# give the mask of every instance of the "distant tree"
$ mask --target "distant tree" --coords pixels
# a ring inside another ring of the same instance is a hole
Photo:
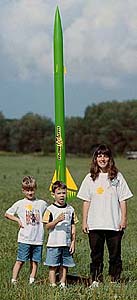
[[[73,117],[69,118],[66,118],[66,152],[69,153],[73,153],[75,154],[82,153],[82,139],[85,133],[85,127],[83,119],[79,117]]]
[[[47,153],[49,145],[48,142],[46,143],[46,139],[48,141],[48,137],[53,137],[54,132],[53,130],[54,126],[51,120],[44,117],[39,116],[38,114],[28,113],[19,120],[14,122],[14,123],[11,129],[11,148],[17,151],[18,152],[29,153],[34,152],[45,151],[45,148],[47,148]],[[51,150],[51,146],[50,144],[50,148]]]
[[[13,120],[10,124],[10,137],[9,148],[11,152],[21,152],[20,150],[19,143],[21,138],[20,135],[20,120]]]
[[[137,150],[137,100],[132,100],[128,101],[120,102],[115,101],[109,102],[105,102],[86,107],[84,118],[78,117],[74,117],[66,118],[65,128],[66,126],[66,153],[81,154],[91,154],[96,146],[101,143],[107,143],[112,148],[114,153],[123,153],[128,150]],[[37,114],[29,113],[24,116],[19,120],[6,120],[4,116],[0,111],[0,151],[11,151],[27,153],[42,151],[45,155],[51,152],[55,152],[55,142],[54,125],[52,121],[46,117],[42,117]]]
[[[124,151],[137,149],[137,141],[136,137],[137,133],[137,100],[133,100],[131,101],[120,102],[114,101],[101,103],[97,105],[88,106],[86,109],[84,119],[86,125],[87,133],[92,135],[94,141],[89,141],[94,145],[96,139],[96,144],[103,143],[101,142],[107,143],[112,147],[115,153],[123,153]]]
[[[8,151],[9,149],[9,125],[2,112],[0,112],[0,151]]]
[[[46,135],[43,140],[43,142],[42,151],[44,155],[48,155],[50,153],[54,153],[55,151],[55,137],[53,133],[50,135]]]

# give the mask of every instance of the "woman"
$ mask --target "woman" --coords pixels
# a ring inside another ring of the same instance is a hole
[[[94,151],[90,172],[84,179],[79,190],[77,197],[83,200],[83,217],[82,228],[84,233],[88,233],[90,249],[91,249],[91,258],[90,271],[92,279],[92,286],[98,286],[99,282],[103,281],[103,274],[102,276],[103,268],[104,244],[106,242],[109,254],[109,274],[111,278],[111,282],[118,282],[120,279],[120,275],[122,270],[121,249],[121,240],[125,229],[127,225],[127,199],[133,196],[123,176],[116,167],[110,148],[106,145],[101,145]]]

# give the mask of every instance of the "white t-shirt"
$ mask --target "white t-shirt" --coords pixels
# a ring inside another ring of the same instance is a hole
[[[43,221],[44,223],[48,223],[56,219],[61,213],[65,213],[65,220],[62,221],[57,224],[56,225],[53,229],[49,229],[49,234],[47,244],[48,247],[53,247],[70,246],[71,242],[71,228],[72,224],[74,224],[78,222],[77,218],[75,214],[74,209],[73,207],[67,204],[66,204],[63,206],[59,206],[55,204],[51,204],[47,209],[43,217]]]
[[[117,178],[113,179],[112,181],[108,179],[108,173],[99,173],[99,177],[94,181],[92,179],[90,173],[85,177],[78,192],[77,197],[83,200],[91,202],[89,207],[87,223],[89,228],[89,230],[98,229],[110,230],[114,230],[118,231],[121,218],[120,201],[126,200],[133,196],[122,174],[118,171]]]
[[[35,245],[43,245],[44,231],[42,220],[42,218],[43,214],[47,207],[47,203],[43,200],[37,199],[33,200],[29,200],[25,198],[20,200],[19,200],[12,205],[6,212],[7,213],[11,215],[15,215],[16,214],[20,219],[24,227],[25,228],[20,228],[19,232],[18,233],[18,242]]]

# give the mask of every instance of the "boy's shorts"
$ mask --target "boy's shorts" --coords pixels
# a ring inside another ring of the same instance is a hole
[[[42,250],[43,246],[41,245],[34,245],[22,243],[19,242],[18,244],[17,261],[20,261],[25,262],[29,260],[32,261],[39,262],[37,263],[41,262],[42,258]]]
[[[44,265],[53,266],[60,266],[70,267],[74,267],[75,265],[73,258],[69,251],[69,247],[47,247],[46,261],[45,261]]]

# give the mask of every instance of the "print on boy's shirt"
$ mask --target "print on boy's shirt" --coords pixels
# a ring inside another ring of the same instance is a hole
[[[26,223],[27,225],[30,224],[34,226],[35,226],[35,225],[40,223],[40,213],[38,209],[31,209],[33,210],[26,209]]]
[[[101,186],[97,188],[96,191],[97,194],[103,194],[104,192],[103,186],[102,188]]]

